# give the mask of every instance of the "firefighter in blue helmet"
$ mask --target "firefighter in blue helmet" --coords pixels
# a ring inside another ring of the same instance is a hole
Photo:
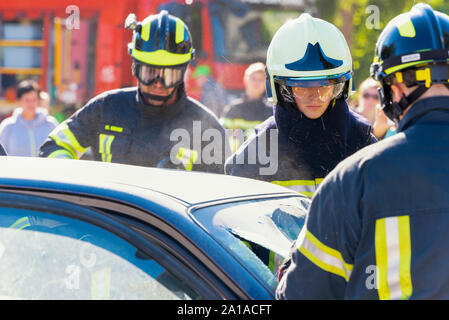
[[[287,187],[311,197],[322,180],[339,162],[359,149],[375,141],[368,123],[349,109],[345,100],[352,90],[352,60],[349,48],[342,33],[332,24],[305,13],[283,25],[275,34],[268,48],[266,70],[268,95],[274,103],[274,115],[256,128],[257,134],[246,141],[236,153],[226,161],[225,169],[227,174],[259,179]],[[269,154],[267,164],[266,157],[261,156]]]
[[[193,58],[194,54],[190,32],[183,21],[164,10],[157,14],[149,16],[141,22],[137,22],[134,14],[129,14],[124,27],[133,30],[133,39],[129,46],[129,52],[133,60],[132,71],[138,82],[139,86],[108,91],[92,99],[81,109],[57,127],[41,147],[40,157],[79,159],[90,146],[95,160],[154,167],[162,167],[223,173],[223,160],[205,163],[200,160],[204,142],[192,141],[202,137],[202,132],[208,129],[214,129],[224,137],[224,130],[216,117],[202,105],[186,95],[184,84],[184,76],[188,65]]]
[[[281,280],[276,292],[277,299],[449,299],[449,254],[446,244],[449,240],[449,153],[449,16],[433,10],[428,4],[417,4],[411,10],[396,17],[385,28],[377,41],[371,75],[381,83],[380,93],[383,112],[398,125],[397,134],[364,149],[345,160],[322,182],[312,201],[305,227],[301,232],[281,272]]]

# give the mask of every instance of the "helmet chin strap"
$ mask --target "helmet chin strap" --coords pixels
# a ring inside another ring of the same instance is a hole
[[[425,86],[418,86],[416,89],[407,96],[403,93],[401,99],[397,102],[393,102],[392,101],[390,110],[387,110],[386,114],[397,124],[398,124],[400,115],[403,113],[406,108],[412,104],[429,89]]]

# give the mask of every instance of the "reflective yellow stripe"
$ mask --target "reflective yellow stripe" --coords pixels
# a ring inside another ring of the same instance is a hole
[[[379,299],[384,300],[388,300],[390,297],[387,280],[387,267],[388,263],[386,238],[385,231],[385,219],[376,220],[375,233],[375,241],[376,263],[376,277]]]
[[[187,171],[191,171],[193,167],[193,163],[197,160],[198,156],[198,152],[195,150],[193,150],[185,148],[180,148],[178,151],[176,158],[181,161]]]
[[[20,230],[30,226],[32,225],[29,222],[28,216],[26,216],[21,218],[20,218],[15,221],[9,228],[14,229]]]
[[[229,144],[233,153],[236,152],[241,144],[241,142],[239,138],[238,137],[234,137],[230,136],[229,139]]]
[[[270,182],[281,186],[294,186],[298,185],[311,186],[315,186],[315,180],[289,180],[285,181],[274,181]]]
[[[82,147],[75,136],[68,127],[67,123],[64,122],[58,126],[49,136],[54,140],[57,145],[65,149],[71,154],[73,159],[78,159],[86,152],[87,148]]]
[[[375,233],[375,246],[376,258],[378,295],[381,300],[394,299],[409,299],[413,291],[411,277],[411,250],[410,227],[410,216],[400,216],[398,217],[389,217],[376,220]]]
[[[106,130],[117,132],[121,132],[119,133],[123,132],[123,128],[111,125],[105,125],[105,130]]]
[[[105,162],[111,162],[112,158],[111,149],[111,145],[115,137],[116,136],[111,135],[101,134],[99,136],[99,153],[101,153],[102,161]]]
[[[424,64],[433,61],[431,60],[427,60],[423,61],[411,62],[399,65],[386,69],[385,72],[388,75],[400,70],[413,66],[420,64]]]
[[[345,262],[340,252],[323,244],[307,230],[303,228],[296,243],[297,244],[297,248],[306,258],[319,267],[324,270],[342,277],[348,282],[353,269],[353,265]]]
[[[310,198],[313,196],[318,186],[324,179],[322,178],[317,178],[313,180],[297,180],[275,181],[271,181],[271,183],[289,188],[290,189],[302,194]]]
[[[232,118],[223,118],[222,117],[221,122],[225,128],[232,129],[240,129],[244,130],[253,129],[262,122],[260,121],[248,121],[244,119],[240,118],[230,119]]]
[[[402,216],[398,218],[399,236],[400,258],[400,283],[402,291],[401,299],[408,299],[411,297],[413,290],[411,279],[411,248],[410,225],[410,220],[409,216]]]
[[[68,159],[73,159],[73,157],[71,153],[68,150],[64,149],[60,149],[58,150],[57,150],[48,155],[47,158],[51,158]]]
[[[146,24],[144,20],[143,22],[145,23],[142,25],[141,35],[141,37],[144,41],[148,41],[149,39],[150,34],[151,20],[149,20]]]
[[[175,18],[176,22],[175,40],[175,41],[177,44],[183,41],[184,41],[184,22],[178,18]]]
[[[400,16],[394,20],[395,24],[398,29],[399,33],[402,37],[407,37],[412,38],[416,36],[416,32],[413,24],[410,17],[406,15],[402,15]]]
[[[164,50],[159,50],[152,52],[143,52],[133,48],[132,52],[132,56],[142,62],[150,64],[165,66],[172,66],[187,63],[191,58],[191,52],[184,54],[177,54],[168,52]]]

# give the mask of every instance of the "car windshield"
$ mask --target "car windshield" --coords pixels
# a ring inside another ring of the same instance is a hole
[[[289,253],[292,243],[297,237],[304,224],[305,219],[310,200],[304,197],[296,197],[245,201],[234,203],[230,203],[208,207],[193,211],[194,218],[223,246],[252,273],[270,289],[275,290],[277,283],[276,273],[283,260]]]

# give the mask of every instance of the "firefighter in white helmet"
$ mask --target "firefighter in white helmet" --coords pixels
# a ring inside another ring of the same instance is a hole
[[[347,107],[346,99],[352,91],[352,58],[343,34],[332,24],[305,13],[296,18],[287,22],[275,33],[268,49],[266,73],[267,79],[266,87],[268,95],[274,104],[274,116],[270,118],[259,127],[257,136],[249,140],[227,161],[225,169],[227,174],[249,177],[271,182],[291,188],[311,198],[319,183],[339,162],[359,149],[375,141],[370,125]],[[254,144],[259,146],[261,140],[265,140],[271,146],[272,142],[276,141],[278,148],[270,149],[278,152],[276,171],[266,174],[266,170],[259,170],[270,165],[260,163],[259,158],[256,164],[250,164],[248,151],[253,149]],[[273,140],[273,134],[278,137]]]

